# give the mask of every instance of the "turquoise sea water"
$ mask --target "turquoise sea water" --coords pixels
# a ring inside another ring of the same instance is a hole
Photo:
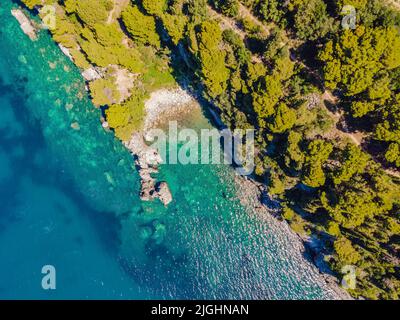
[[[113,136],[103,130],[99,121],[100,115],[88,99],[80,74],[44,31],[37,42],[31,42],[23,33],[10,13],[11,1],[1,0],[0,13],[0,231],[0,298],[23,298],[152,299],[194,298],[267,299],[315,299],[332,298],[333,294],[323,284],[315,269],[291,247],[291,238],[273,226],[248,213],[239,203],[233,185],[232,171],[229,167],[166,165],[161,168],[161,178],[169,182],[174,198],[173,203],[165,209],[160,203],[142,203],[138,197],[139,181],[131,156]],[[41,288],[41,267],[48,264],[54,265],[57,271],[57,290],[47,292]],[[209,126],[204,118],[199,126]]]

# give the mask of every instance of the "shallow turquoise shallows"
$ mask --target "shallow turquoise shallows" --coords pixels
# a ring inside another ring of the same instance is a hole
[[[90,103],[79,72],[52,41],[48,33],[42,32],[38,41],[32,42],[23,33],[11,13],[12,0],[1,0],[0,13],[0,245],[0,299],[22,298],[151,299],[196,298],[315,299],[332,298],[333,294],[324,285],[315,269],[292,246],[287,233],[267,222],[262,222],[240,205],[235,194],[232,169],[225,166],[163,165],[160,178],[169,182],[175,201],[166,209],[158,202],[142,203],[138,197],[139,181],[131,156],[111,134],[104,131],[100,123],[100,112]],[[56,269],[56,290],[49,291],[43,290],[41,268],[45,265],[53,265]],[[208,125],[204,118],[199,126]]]

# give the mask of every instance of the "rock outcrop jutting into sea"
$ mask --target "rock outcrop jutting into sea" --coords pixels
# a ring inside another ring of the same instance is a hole
[[[16,18],[20,25],[24,33],[33,41],[37,40],[37,31],[32,22],[23,12],[21,9],[13,9],[11,12],[14,17]]]
[[[140,198],[144,201],[150,201],[158,198],[166,207],[172,200],[172,195],[166,182],[158,182],[151,176],[158,173],[158,167],[163,161],[157,150],[146,145],[142,133],[138,132],[132,136],[130,141],[125,143],[125,145],[131,152],[135,158],[135,163],[141,179],[141,191]]]

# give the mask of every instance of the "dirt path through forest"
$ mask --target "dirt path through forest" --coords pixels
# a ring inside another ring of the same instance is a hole
[[[117,20],[124,8],[129,4],[130,0],[113,0],[114,4],[114,6],[112,10],[110,12],[107,20],[107,24],[110,24]]]

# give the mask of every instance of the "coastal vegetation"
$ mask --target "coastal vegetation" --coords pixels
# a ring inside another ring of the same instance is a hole
[[[372,299],[400,299],[400,216],[400,13],[380,0],[336,1],[313,0],[309,1],[245,0],[150,0],[118,1],[66,0],[56,5],[57,27],[51,31],[55,40],[68,49],[78,67],[97,69],[103,76],[88,84],[95,105],[104,109],[107,122],[121,140],[126,141],[141,126],[144,115],[144,101],[151,91],[180,82],[188,84],[217,112],[224,123],[232,129],[253,127],[257,129],[255,179],[265,184],[270,196],[279,200],[282,206],[282,216],[296,232],[308,239],[317,239],[323,243],[323,261],[340,277],[343,266],[356,266],[357,287],[348,291],[354,296]],[[112,65],[127,70],[135,79],[128,95],[123,95],[115,72],[109,72]],[[354,29],[342,27],[342,10],[344,5],[354,5],[358,20]],[[50,3],[46,0],[23,0],[30,9]]]
[[[56,4],[52,1],[31,0],[23,1],[28,8],[33,9],[45,5],[54,5],[56,9],[56,28],[50,30],[55,40],[69,51],[76,65],[83,70],[92,69],[102,77],[90,79],[89,88],[94,105],[104,108],[107,122],[115,132],[117,137],[124,141],[128,140],[133,132],[141,128],[144,112],[144,101],[150,92],[158,88],[173,86],[175,81],[171,73],[167,48],[161,48],[160,38],[156,30],[155,18],[140,11],[137,6],[130,5],[129,1],[121,1],[117,4],[110,0],[93,1],[89,0],[67,0],[60,4]],[[129,76],[135,80],[129,90],[128,94],[121,92],[127,89],[126,81],[118,79],[118,70],[127,71]],[[118,11],[113,7],[119,5]]]

